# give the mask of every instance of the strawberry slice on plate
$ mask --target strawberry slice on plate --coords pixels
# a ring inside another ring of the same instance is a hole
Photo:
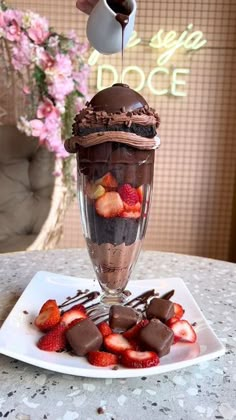
[[[50,299],[46,301],[42,306],[39,313],[41,313],[46,310],[50,308],[58,308],[58,307],[57,303],[55,299]]]
[[[122,334],[128,340],[136,339],[138,336],[141,329],[149,324],[149,320],[146,319],[142,320],[131,328]]]
[[[151,351],[146,351],[142,352],[140,351],[130,350],[128,349],[123,352],[121,356],[121,364],[126,367],[129,368],[146,368],[154,366],[157,366],[159,363],[159,358],[157,354],[155,352]]]
[[[97,326],[97,327],[101,333],[103,337],[105,337],[111,334],[112,334],[112,330],[107,322],[104,321],[104,322],[99,323]]]
[[[104,345],[107,350],[112,353],[117,354],[121,354],[124,350],[129,349],[133,349],[133,347],[131,343],[124,337],[120,334],[116,333],[112,333],[104,338]]]
[[[196,341],[197,338],[196,333],[191,324],[186,320],[177,320],[179,321],[173,323],[170,327],[173,331],[174,333],[175,342],[178,341],[183,341],[191,343],[197,342]]]
[[[59,308],[56,306],[52,306],[54,307],[49,307],[41,312],[39,314],[35,319],[34,323],[39,330],[44,332],[49,330],[56,326],[60,321],[61,317]]]
[[[179,318],[178,318],[174,316],[174,317],[171,318],[166,321],[166,325],[169,327],[171,327],[171,324],[172,326],[175,322],[179,321]]]
[[[90,351],[87,356],[89,363],[95,366],[105,367],[107,366],[114,365],[118,364],[118,356],[114,354],[106,352],[100,351]]]
[[[179,318],[177,319],[181,319],[184,314],[185,310],[183,309],[182,305],[179,304],[174,302],[173,305],[174,303],[174,317]]]
[[[69,325],[75,320],[84,319],[88,317],[86,313],[85,308],[80,304],[76,305],[75,305],[71,308],[63,313],[61,317],[61,323],[62,323],[67,326],[71,326]]]
[[[46,351],[54,352],[55,351],[61,351],[65,349],[66,347],[66,339],[65,332],[66,328],[64,324],[59,324],[56,326],[51,330],[39,339],[37,346],[40,349]]]

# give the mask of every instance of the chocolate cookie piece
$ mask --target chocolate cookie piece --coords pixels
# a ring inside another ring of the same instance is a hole
[[[156,352],[160,358],[162,357],[170,352],[170,348],[173,343],[174,334],[173,331],[159,320],[157,319],[152,319],[147,326],[141,329],[139,336],[139,338],[146,348],[148,348]]]
[[[74,353],[79,356],[84,356],[90,351],[94,351],[99,350],[102,344],[103,340],[102,334],[100,332],[93,321],[88,318],[81,321],[75,325],[66,332],[66,337]]]
[[[136,311],[133,309],[129,307],[120,305],[112,305],[109,312],[109,324],[112,329],[118,329],[124,331],[130,328],[136,324],[138,319],[138,315]]]
[[[153,298],[150,302],[146,310],[147,319],[156,318],[164,322],[165,322],[169,319],[174,316],[174,306],[173,302],[171,302],[165,299],[157,298]]]

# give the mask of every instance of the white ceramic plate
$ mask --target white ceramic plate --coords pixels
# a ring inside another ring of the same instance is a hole
[[[48,299],[52,298],[56,299],[58,303],[62,303],[67,297],[75,295],[78,289],[99,290],[98,284],[95,280],[71,277],[47,272],[38,272],[33,278],[23,293],[0,329],[0,353],[33,365],[61,373],[87,377],[102,378],[121,378],[153,375],[185,367],[223,355],[225,350],[206,320],[182,279],[176,278],[130,281],[128,287],[134,297],[146,290],[155,288],[161,294],[175,288],[175,294],[172,300],[182,304],[185,309],[185,319],[192,323],[196,322],[197,343],[192,344],[178,343],[172,346],[169,354],[161,359],[159,366],[142,369],[129,369],[120,367],[117,371],[107,368],[94,367],[87,362],[86,358],[73,356],[67,353],[52,353],[39,350],[36,345],[40,334],[33,325],[33,321],[43,303]]]

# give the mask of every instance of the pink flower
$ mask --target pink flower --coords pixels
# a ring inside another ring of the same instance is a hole
[[[65,159],[66,158],[69,156],[69,153],[65,150],[64,145],[61,140],[61,142],[57,144],[57,146],[54,150],[55,153],[57,158]]]
[[[7,10],[3,12],[5,23],[6,25],[10,25],[10,24],[13,20],[19,25],[17,26],[21,26],[22,18],[22,12],[17,10],[7,9]]]
[[[29,86],[25,85],[24,84],[22,91],[23,89],[23,93],[26,95],[29,95],[30,94],[30,90]]]
[[[88,92],[87,89],[87,82],[89,71],[90,71],[88,66],[84,66],[79,72],[73,72],[73,78],[76,83],[75,84],[76,90],[77,90],[85,96],[86,96]]]
[[[31,47],[30,42],[27,37],[24,33],[21,33],[19,42],[17,42],[13,48],[12,59],[12,63],[15,69],[18,70],[22,70],[24,66],[28,66],[30,64],[31,54]]]
[[[61,54],[57,53],[55,59],[55,63],[53,69],[56,73],[61,74],[65,76],[71,76],[72,72],[72,63],[69,57],[63,54]]]
[[[55,170],[52,172],[53,176],[58,177],[62,175],[62,173],[63,175],[62,170]]]
[[[43,70],[47,70],[53,67],[53,66],[55,62],[54,58],[46,51],[41,47],[37,46],[34,50],[34,54],[35,56],[36,62]]]
[[[49,94],[55,98],[55,100],[59,101],[63,101],[66,96],[72,92],[74,88],[74,84],[72,79],[64,76],[63,74],[59,74],[61,75],[57,75],[53,78],[53,82],[49,85],[48,90]]]
[[[36,17],[32,22],[31,26],[28,30],[28,34],[31,39],[37,44],[39,45],[44,43],[44,42],[48,37],[49,36],[48,23],[46,19],[36,15]]]
[[[44,125],[43,122],[37,119],[35,119],[30,121],[29,120],[32,132],[32,136],[37,137],[39,137],[41,135],[43,128]]]
[[[5,30],[6,30],[6,36],[9,41],[19,41],[21,32],[21,29],[19,25],[16,21],[17,20],[13,20],[12,19],[11,24],[8,25]]]
[[[59,115],[59,111],[55,107],[51,101],[47,98],[45,98],[43,102],[40,102],[40,103],[37,110],[37,117],[39,118],[43,118],[51,116],[52,117],[58,117]]]

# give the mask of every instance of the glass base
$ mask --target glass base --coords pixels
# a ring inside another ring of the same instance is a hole
[[[127,295],[123,294],[125,293],[121,293],[118,295],[114,294],[110,294],[105,292],[101,295],[100,299],[100,303],[105,306],[108,307],[112,306],[113,305],[123,305],[126,303],[127,299]]]

